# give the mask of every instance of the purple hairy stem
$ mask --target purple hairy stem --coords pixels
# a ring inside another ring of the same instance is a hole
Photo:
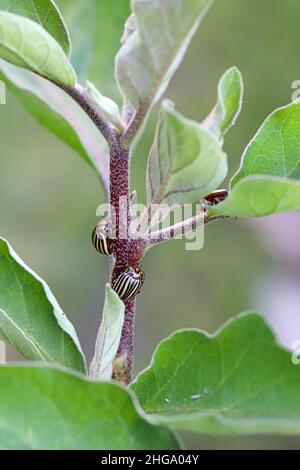
[[[146,249],[147,241],[139,239],[137,240],[130,238],[129,234],[130,214],[130,183],[129,168],[130,162],[128,145],[127,147],[121,137],[113,126],[104,121],[97,108],[85,89],[78,84],[73,87],[69,87],[56,82],[53,82],[75,100],[88,116],[98,129],[106,140],[109,147],[110,155],[110,184],[109,191],[111,208],[114,208],[114,222],[116,243],[115,248],[115,262],[112,271],[111,284],[123,269],[129,266],[136,268],[140,268],[142,258]],[[125,316],[119,348],[113,366],[113,377],[121,383],[126,384],[130,383],[132,377],[133,355],[133,345],[135,309],[135,300],[125,301]]]
[[[116,357],[113,363],[113,378],[124,385],[127,385],[131,382],[132,378],[133,358],[134,354],[134,333],[135,311],[135,298],[134,300],[126,301],[125,304],[125,314],[120,343]]]
[[[111,146],[110,163],[110,203],[114,210],[114,222],[116,243],[115,246],[115,263],[113,269],[111,282],[127,267],[140,268],[142,258],[146,247],[145,241],[138,239],[132,239],[129,232],[130,218],[130,184],[129,151],[123,148],[119,137],[117,146]],[[135,305],[135,300],[129,300],[124,302],[125,306],[125,315],[119,348],[113,366],[113,377],[119,382],[125,384],[129,384],[132,378],[134,335]]]
[[[129,155],[128,151],[122,148],[118,139],[118,145],[110,148],[110,204],[114,211],[114,217],[113,224],[115,228],[115,236],[116,240],[115,251],[116,262],[114,270],[115,274],[118,274],[118,270],[123,267],[126,267],[128,253],[130,246],[130,241],[128,238],[128,232],[130,220],[129,207]]]

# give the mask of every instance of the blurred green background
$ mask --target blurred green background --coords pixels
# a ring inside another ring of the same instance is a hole
[[[104,286],[107,279],[107,260],[95,252],[90,242],[91,231],[96,221],[95,213],[97,205],[103,201],[103,194],[96,177],[82,159],[36,123],[12,96],[8,94],[6,106],[0,106],[0,234],[9,240],[19,255],[41,276],[47,281],[63,309],[76,326],[85,352],[91,358],[103,302]],[[184,251],[184,243],[177,241],[164,244],[150,252],[144,260],[144,269],[150,275],[138,299],[136,327],[136,349],[135,372],[147,366],[157,342],[178,328],[195,327],[211,332],[220,327],[224,321],[242,311],[259,308],[261,303],[268,305],[268,300],[259,301],[264,280],[274,276],[284,280],[282,286],[291,279],[299,286],[300,261],[285,267],[266,237],[272,236],[272,230],[264,230],[263,221],[231,220],[214,223],[205,229],[205,248],[198,252]],[[203,22],[180,68],[166,93],[167,97],[175,101],[178,109],[189,117],[200,120],[206,116],[215,102],[218,79],[229,66],[236,65],[242,71],[245,84],[245,95],[243,111],[237,124],[226,137],[225,148],[229,157],[230,176],[237,169],[242,151],[267,115],[274,109],[291,101],[291,83],[300,78],[300,60],[298,55],[300,6],[300,0],[217,0]],[[241,437],[212,437],[184,434],[186,447],[199,449],[236,448],[300,448],[299,438],[263,436]],[[140,202],[145,201],[145,171],[147,155],[153,136],[156,114],[155,108],[142,140],[136,149],[133,164],[132,188],[138,190]],[[78,24],[71,34],[84,40],[84,28],[89,28],[88,20]],[[99,45],[99,55],[105,48],[105,34],[112,34],[103,28],[102,41]],[[105,22],[105,16],[96,19],[100,31]],[[114,33],[118,42],[122,32],[118,24]],[[69,2],[57,0],[57,4],[64,9]],[[273,321],[280,338],[280,324]],[[287,228],[287,240],[289,218],[284,218]],[[110,83],[102,86],[104,90],[110,87]],[[118,1],[114,1],[114,7],[118,9]],[[267,314],[272,324],[272,315]]]

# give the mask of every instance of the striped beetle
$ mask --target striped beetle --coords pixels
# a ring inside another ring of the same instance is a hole
[[[204,197],[205,202],[209,205],[216,205],[226,199],[229,193],[228,192],[226,189],[221,189],[213,192]]]
[[[114,241],[111,237],[112,229],[110,219],[102,219],[95,227],[92,234],[92,242],[94,246],[97,251],[104,255],[111,255],[114,251]]]
[[[112,284],[112,289],[119,295],[120,299],[124,301],[133,299],[140,291],[145,279],[145,274],[142,270],[135,268],[131,267],[127,267],[124,271],[119,274]]]

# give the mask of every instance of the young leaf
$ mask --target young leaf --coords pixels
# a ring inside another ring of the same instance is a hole
[[[238,317],[228,323],[213,336],[197,330],[190,330],[177,332],[161,343],[155,353],[151,366],[146,371],[142,372],[132,386],[145,412],[151,416],[155,422],[162,423],[173,429],[189,430],[209,434],[254,433],[300,433],[300,381],[299,368],[291,362],[291,353],[283,349],[277,344],[271,331],[262,318],[255,314],[246,314]]]
[[[237,216],[260,217],[269,215],[275,213],[293,211],[300,211],[300,182],[290,179],[268,176],[254,176],[256,175],[243,178],[234,186],[228,197],[218,205],[209,207],[209,215],[213,216],[217,215],[234,217]]]
[[[0,79],[5,82],[8,90],[16,96],[30,114],[44,127],[50,131],[74,150],[100,175],[106,189],[108,186],[109,173],[108,170],[108,151],[106,146],[98,131],[94,128],[86,114],[64,93],[60,89],[49,82],[39,77],[0,60]]]
[[[231,185],[233,186],[244,177],[255,174],[279,176],[296,179],[300,179],[300,155],[299,151],[300,141],[300,103],[296,102],[274,111],[266,120],[261,127],[246,149],[242,157],[240,168],[232,180]]]
[[[120,115],[119,108],[117,104],[112,100],[102,95],[99,91],[91,82],[87,81],[87,89],[89,94],[97,108],[102,119],[114,125],[121,134],[124,129],[124,124]]]
[[[68,86],[73,86],[76,82],[76,75],[64,52],[61,47],[50,34],[35,22],[27,18],[3,11],[0,11],[0,58],[20,67],[30,70],[48,78]]]
[[[85,368],[83,354],[74,328],[62,311],[46,283],[29,268],[17,255],[5,239],[0,238],[0,336],[2,336],[26,358],[32,360],[41,360],[61,366],[83,372]]]
[[[97,379],[111,380],[112,376],[112,364],[118,351],[124,319],[124,312],[125,308],[124,304],[116,293],[107,284],[106,289],[106,293],[102,319],[96,342],[95,354],[91,364],[91,376]]]
[[[164,101],[162,107],[154,144],[149,157],[147,176],[147,182],[148,204],[166,203],[170,204],[177,203],[183,204],[196,202],[219,186],[226,176],[227,172],[227,158],[221,149],[221,145],[211,133],[202,128],[199,124],[184,117],[174,110],[169,101]]]
[[[42,26],[61,46],[67,56],[70,56],[70,41],[69,34],[63,19],[54,1],[50,0],[0,0],[0,10],[2,10],[22,16],[26,17]]]
[[[131,13],[131,14],[127,19],[124,26],[124,31],[121,40],[121,44],[125,44],[129,38],[137,29],[137,22],[136,17],[134,13]]]
[[[151,424],[137,405],[131,393],[118,385],[110,383],[89,381],[80,376],[76,376],[62,371],[44,367],[2,366],[0,370],[0,414],[1,418],[0,437],[0,449],[45,450],[95,450],[178,449],[179,445],[174,435],[165,428]]]
[[[120,47],[120,40],[126,19],[130,13],[129,0],[59,0],[59,6],[70,29],[72,37],[72,57],[71,61],[77,72],[81,82],[84,83],[87,79],[93,82],[102,91],[104,95],[116,99],[120,98],[116,81],[114,78],[114,59],[116,54]]]
[[[222,138],[235,123],[241,110],[243,95],[243,82],[242,77],[239,71],[235,66],[227,70],[221,78],[218,85],[218,100],[214,108],[205,120],[202,125],[213,133],[218,138]]]
[[[134,118],[143,118],[155,102],[160,98],[181,61],[192,38],[205,14],[212,3],[212,0],[167,0],[163,1],[157,0],[150,1],[138,0],[132,0],[132,9],[136,19],[137,30],[131,33],[116,57],[116,75],[126,106],[131,108],[130,114],[134,114]]]

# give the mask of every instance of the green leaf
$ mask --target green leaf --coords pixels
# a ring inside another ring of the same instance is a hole
[[[293,211],[300,211],[300,182],[294,180],[277,177],[267,176],[249,176],[241,180],[234,186],[227,199],[215,206],[209,207],[209,216],[219,215],[224,216],[239,216],[260,217],[269,215],[275,213]]]
[[[76,75],[64,52],[61,47],[50,34],[35,22],[27,18],[3,11],[0,11],[0,58],[20,67],[27,69],[50,79],[72,87],[76,82]]]
[[[60,308],[47,284],[28,267],[18,256],[4,239],[0,238],[0,336],[2,336],[26,358],[32,360],[41,360],[61,366],[83,372],[85,368],[83,354],[74,328]]]
[[[300,156],[299,152],[300,144],[300,103],[293,103],[287,106],[274,111],[266,120],[248,146],[243,154],[240,168],[231,181],[231,191],[229,197],[223,202],[214,207],[209,208],[210,215],[238,216],[246,216],[259,217],[274,213],[300,210],[300,182],[296,181],[300,179]]]
[[[151,424],[137,405],[131,393],[118,385],[110,383],[89,381],[83,377],[73,375],[57,370],[45,367],[14,367],[2,366],[0,370],[0,414],[1,418],[0,437],[0,449],[47,450],[63,449],[74,450],[91,449],[95,450],[178,449],[179,446],[173,434],[165,428]]]
[[[184,117],[174,110],[172,104],[168,101],[164,101],[162,107],[154,144],[149,157],[147,179],[148,204],[166,203],[170,204],[177,203],[183,204],[197,202],[201,198],[217,188],[226,176],[227,172],[227,158],[221,149],[221,145],[211,133],[202,128],[199,124]]]
[[[0,69],[2,69],[4,73],[0,72],[0,79],[5,81],[8,90],[18,98],[25,108],[42,126],[47,128],[59,138],[69,145],[72,149],[78,152],[89,164],[93,165],[76,132],[68,122],[64,119],[65,118],[52,108],[51,104],[41,100],[38,96],[35,95],[35,89],[28,90],[20,84],[20,87],[16,86],[15,83],[21,83],[17,79],[14,75],[12,70],[9,71],[3,64],[0,64]]]
[[[42,26],[61,46],[67,56],[70,56],[70,41],[69,34],[63,19],[55,3],[51,0],[0,0],[0,10],[4,10],[18,15],[26,17]]]
[[[227,70],[221,78],[218,85],[218,100],[213,110],[212,111],[203,123],[203,126],[217,136],[217,138],[222,138],[235,123],[241,110],[243,95],[243,82],[242,77],[239,71],[235,66]]]
[[[71,61],[77,72],[81,82],[85,82],[87,79],[93,82],[101,91],[106,96],[112,97],[114,99],[119,99],[118,87],[114,78],[114,58],[120,47],[120,39],[122,35],[125,21],[130,12],[129,4],[129,0],[117,0],[117,7],[115,1],[109,0],[59,0],[59,6],[70,29],[72,38],[72,56]]]
[[[172,76],[178,67],[192,38],[196,31],[203,17],[212,3],[212,0],[157,0],[150,1],[139,0],[132,0],[132,9],[136,19],[137,30],[131,33],[116,57],[116,75],[126,106],[130,107],[134,113],[140,116],[144,116],[155,102],[159,99],[165,90]]]
[[[117,353],[120,341],[124,318],[125,305],[120,299],[118,295],[107,284],[106,289],[106,293],[102,319],[96,342],[95,350],[95,354],[91,364],[91,376],[98,379],[109,380],[112,378],[112,365]]]
[[[228,323],[213,336],[197,330],[178,331],[160,344],[156,351],[150,368],[141,373],[132,387],[146,413],[152,417],[154,422],[162,423],[173,429],[189,430],[209,434],[254,433],[300,433],[300,381],[299,366],[292,364],[291,353],[283,349],[277,344],[271,331],[262,318],[255,314],[247,314],[238,317]]]
[[[234,186],[239,181],[247,176],[255,174],[264,175],[270,175],[296,179],[300,179],[300,103],[298,102],[276,110],[268,117],[259,130],[246,149],[242,157],[240,168],[235,176],[233,177],[231,185]]]
[[[76,152],[102,177],[105,187],[108,187],[109,172],[108,171],[108,150],[100,134],[83,111],[79,108],[77,104],[57,87],[37,76],[4,62],[0,59],[0,79],[6,83],[7,88],[22,104],[29,113],[43,126],[72,148]]]

